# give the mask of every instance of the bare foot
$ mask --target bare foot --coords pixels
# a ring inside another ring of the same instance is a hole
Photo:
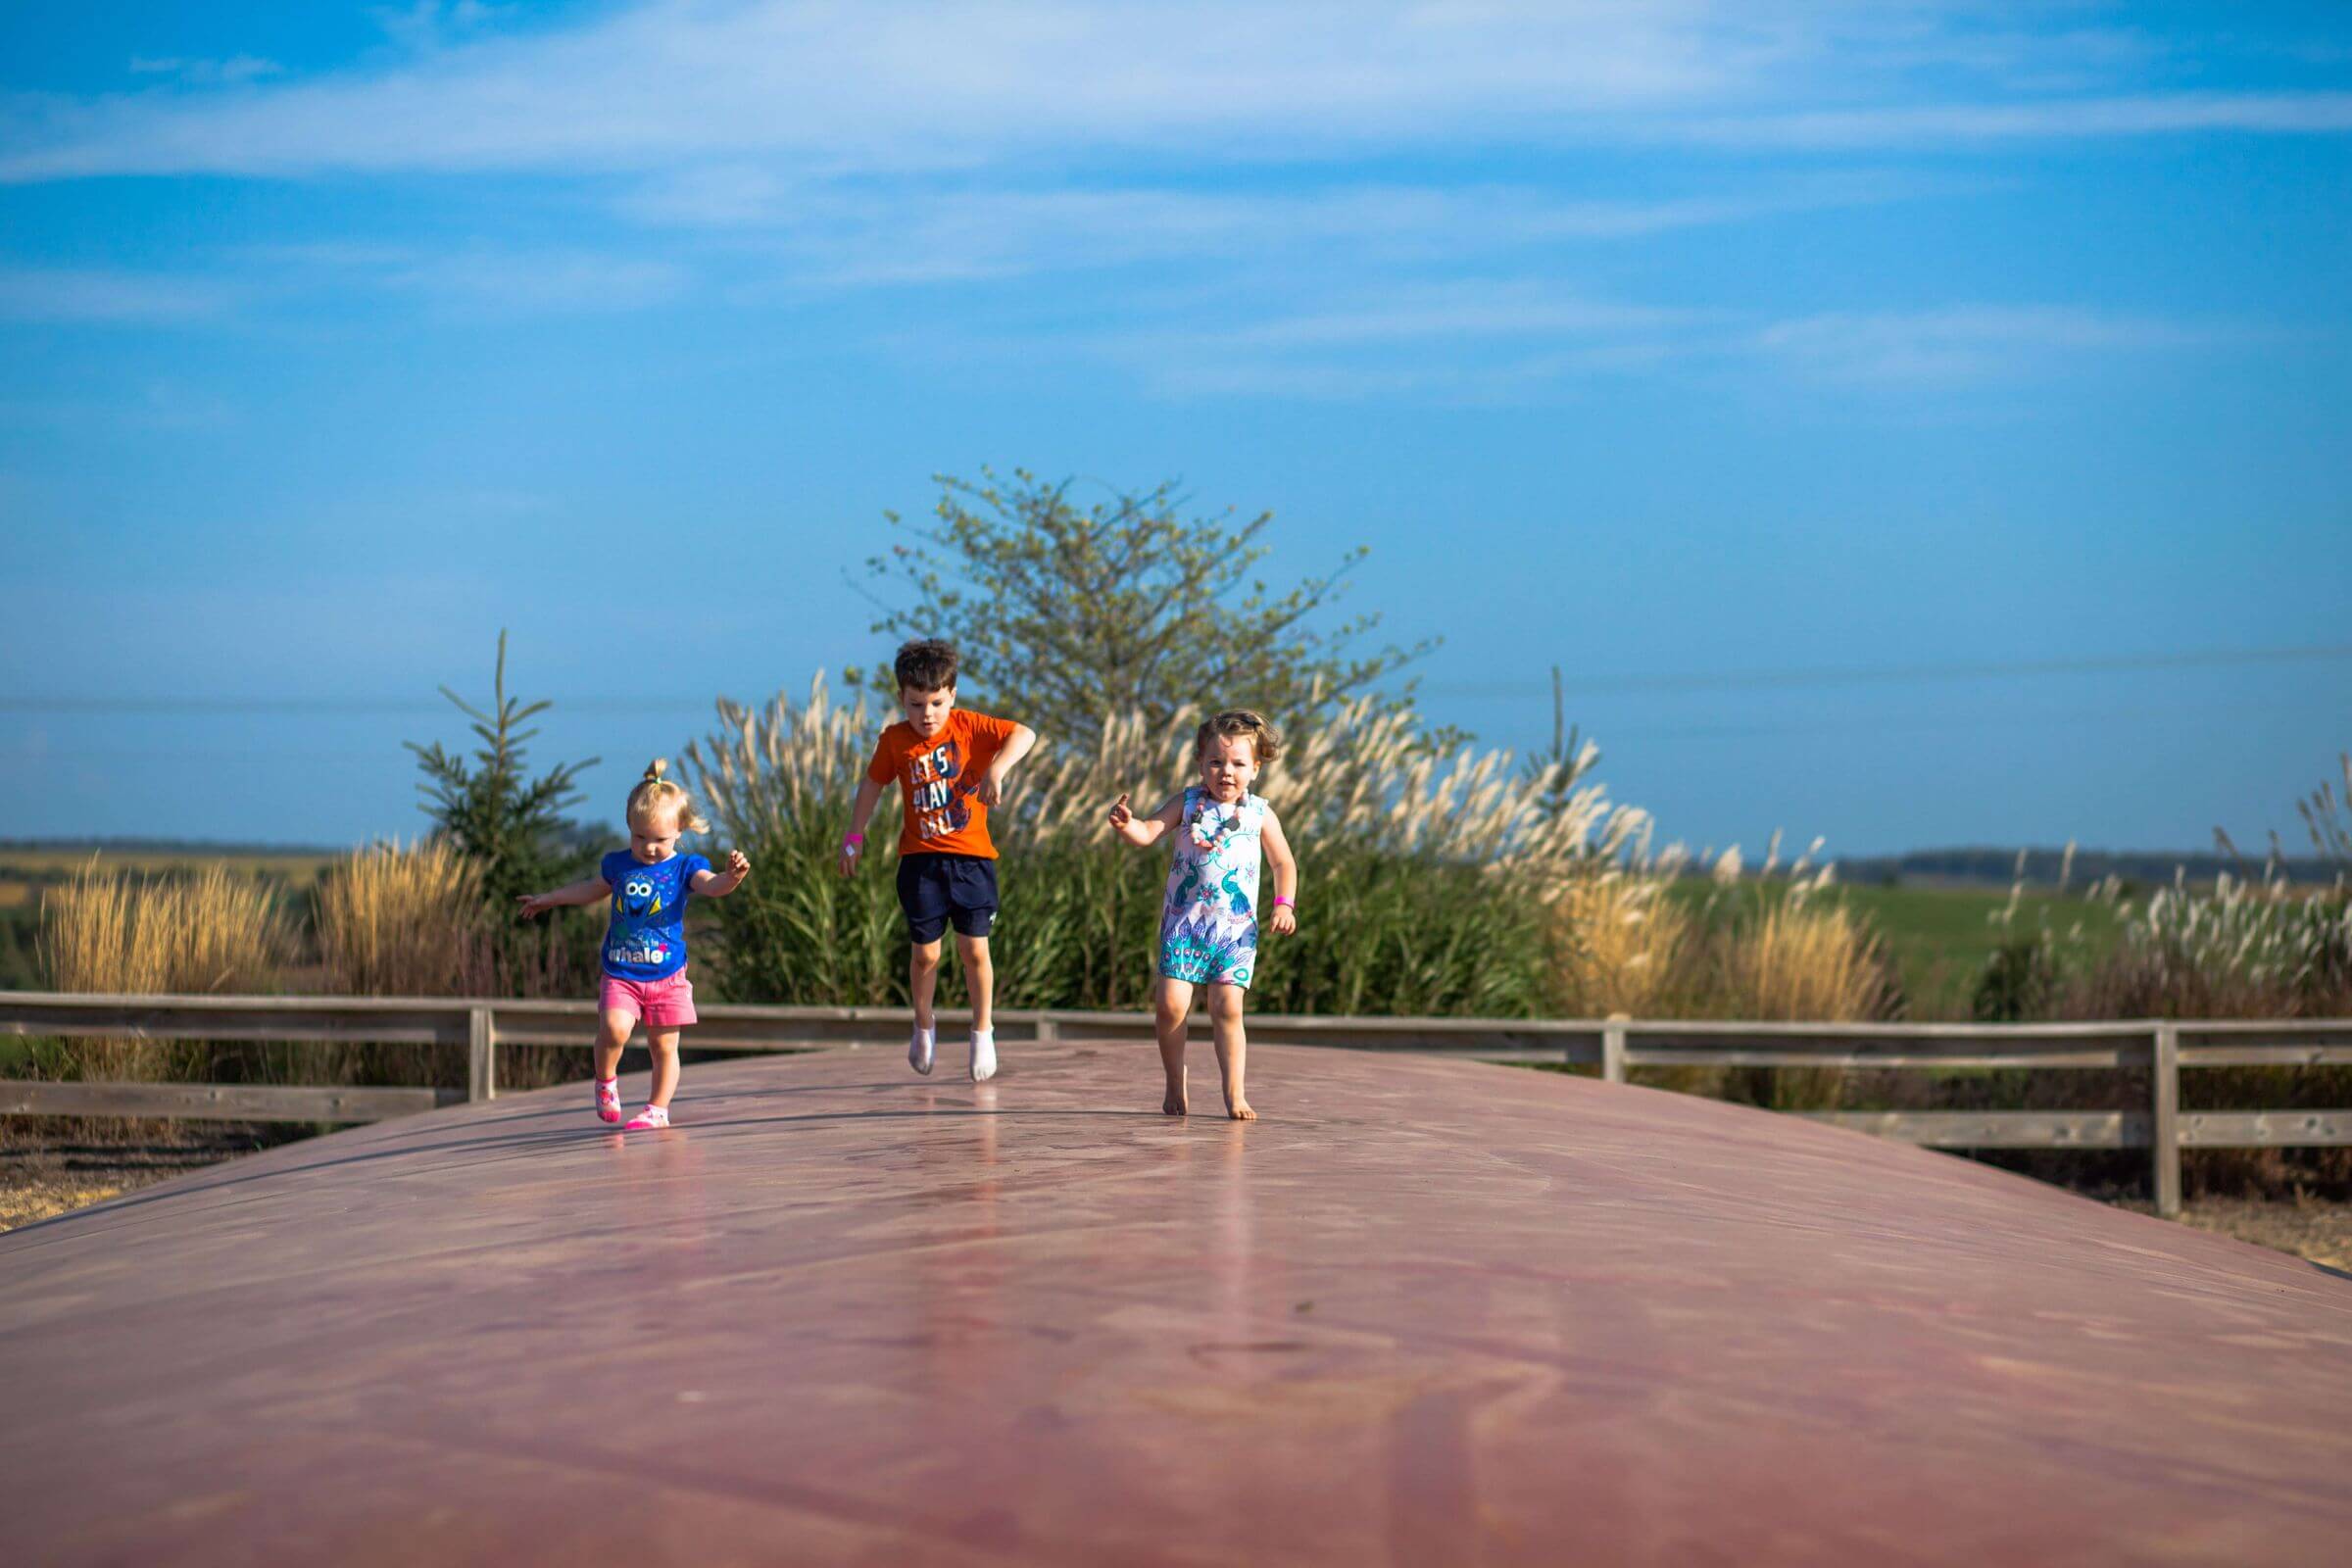
[[[1164,1114],[1172,1116],[1188,1115],[1189,1103],[1184,1074],[1180,1074],[1169,1080],[1162,1107]]]
[[[1236,1093],[1229,1093],[1226,1098],[1229,1117],[1235,1120],[1248,1120],[1256,1119],[1256,1113],[1243,1097]]]

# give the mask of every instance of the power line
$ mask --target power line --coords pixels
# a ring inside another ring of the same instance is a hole
[[[244,697],[97,696],[0,697],[0,711],[38,713],[87,713],[127,715],[228,714],[333,717],[432,715],[460,718],[458,710],[441,699]],[[549,710],[532,716],[535,722],[559,712],[610,714],[662,713],[710,710],[711,697],[553,699]]]
[[[2213,650],[2173,654],[2139,654],[2058,660],[1837,667],[1700,674],[1628,675],[1580,679],[1563,675],[1565,691],[1585,695],[1672,694],[1726,690],[1785,689],[1817,686],[2023,678],[2067,674],[2127,672],[2317,662],[2352,658],[2352,643],[2259,650]],[[1516,698],[1549,693],[1548,683],[1471,684],[1438,683],[1422,688],[1430,696]]]
[[[2133,672],[2322,662],[2352,658],[2352,643],[2271,649],[2150,653],[2056,660],[1962,662],[1564,678],[1564,689],[1580,695],[1660,695],[1726,690],[1790,689],[1817,686],[2026,678],[2071,674]],[[303,716],[452,716],[456,711],[441,698],[243,696],[239,697],[59,695],[42,697],[0,696],[0,712],[146,715],[221,714]],[[630,714],[707,711],[713,706],[710,696],[597,696],[552,698],[550,713]],[[1421,688],[1427,696],[1510,699],[1549,693],[1548,683],[1438,682]]]

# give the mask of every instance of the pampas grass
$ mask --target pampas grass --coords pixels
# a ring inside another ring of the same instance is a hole
[[[55,990],[89,994],[247,993],[275,991],[294,950],[294,933],[269,885],[215,864],[188,875],[133,876],[107,869],[96,858],[43,898],[40,943],[41,966]],[[35,1061],[54,1075],[99,1079],[168,1079],[184,1077],[208,1055],[202,1044],[80,1038],[39,1054]]]
[[[1624,858],[1648,827],[1642,812],[1612,804],[1568,761],[1525,773],[1506,751],[1430,752],[1405,717],[1352,702],[1322,729],[1301,734],[1257,782],[1301,859],[1300,931],[1292,939],[1267,938],[1252,1004],[1264,1010],[1535,1014],[1550,1004],[1549,908],[1564,887]],[[906,947],[894,892],[896,802],[887,795],[857,880],[838,879],[832,864],[857,783],[887,715],[833,701],[820,674],[802,703],[780,696],[761,710],[721,703],[717,729],[686,752],[686,763],[725,835],[762,867],[745,889],[719,906],[719,967],[728,996],[747,1001],[903,1004]],[[995,945],[1000,1002],[1010,1006],[1135,1007],[1149,1001],[1166,850],[1140,853],[1112,838],[1102,813],[1123,791],[1148,810],[1191,781],[1196,711],[1181,712],[1156,732],[1133,714],[1113,718],[1088,748],[1045,744],[1017,773],[990,827],[1002,851],[1003,940]]]
[[[385,843],[355,852],[338,862],[323,880],[317,902],[318,945],[329,991],[356,996],[464,996],[492,994],[498,981],[495,949],[479,867],[442,841],[408,847]]]

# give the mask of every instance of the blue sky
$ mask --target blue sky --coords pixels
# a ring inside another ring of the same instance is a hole
[[[418,828],[405,739],[459,739],[432,688],[482,689],[500,626],[523,690],[556,697],[549,755],[604,755],[591,812],[616,806],[626,773],[707,728],[713,695],[759,698],[879,652],[851,576],[940,472],[1015,466],[1133,488],[1180,475],[1205,509],[1274,510],[1277,567],[1302,573],[1368,543],[1353,601],[1446,646],[1421,668],[1431,711],[1506,746],[1544,740],[1555,662],[1613,790],[1692,845],[1825,835],[1835,855],[1958,842],[2199,848],[2217,824],[2257,843],[2352,740],[2352,23],[2343,6],[1872,3],[1080,4],[20,4],[0,10],[0,491],[12,625],[0,648],[0,758],[19,781],[0,837],[103,833],[341,843]]]

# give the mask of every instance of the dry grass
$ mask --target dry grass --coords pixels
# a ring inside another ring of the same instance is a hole
[[[1650,1018],[1674,1015],[1685,1004],[1686,965],[1694,946],[1694,921],[1688,910],[1665,896],[1665,883],[1655,878],[1632,875],[1615,869],[1566,880],[1553,902],[1563,1010],[1571,1015]]]
[[[430,842],[407,848],[391,843],[359,850],[336,864],[321,885],[317,907],[318,949],[330,991],[355,996],[460,996],[492,994],[497,981],[496,950],[478,867],[446,843]]]
[[[1724,957],[1728,1011],[1734,1016],[1763,1020],[1803,1021],[1859,1021],[1881,1016],[1888,1001],[1886,966],[1876,938],[1864,919],[1843,906],[1819,900],[1790,898],[1767,906],[1726,949]]]
[[[261,992],[274,989],[294,947],[293,934],[268,886],[215,864],[183,877],[131,877],[105,868],[96,859],[43,899],[43,965],[57,989],[82,993]]]
[[[49,981],[57,990],[88,994],[264,993],[276,991],[295,948],[295,935],[269,886],[215,864],[183,876],[131,876],[106,868],[95,858],[66,883],[44,895],[39,957]],[[42,1057],[42,1064],[59,1075],[134,1079],[182,1077],[205,1055],[202,1046],[92,1038],[74,1042]]]

